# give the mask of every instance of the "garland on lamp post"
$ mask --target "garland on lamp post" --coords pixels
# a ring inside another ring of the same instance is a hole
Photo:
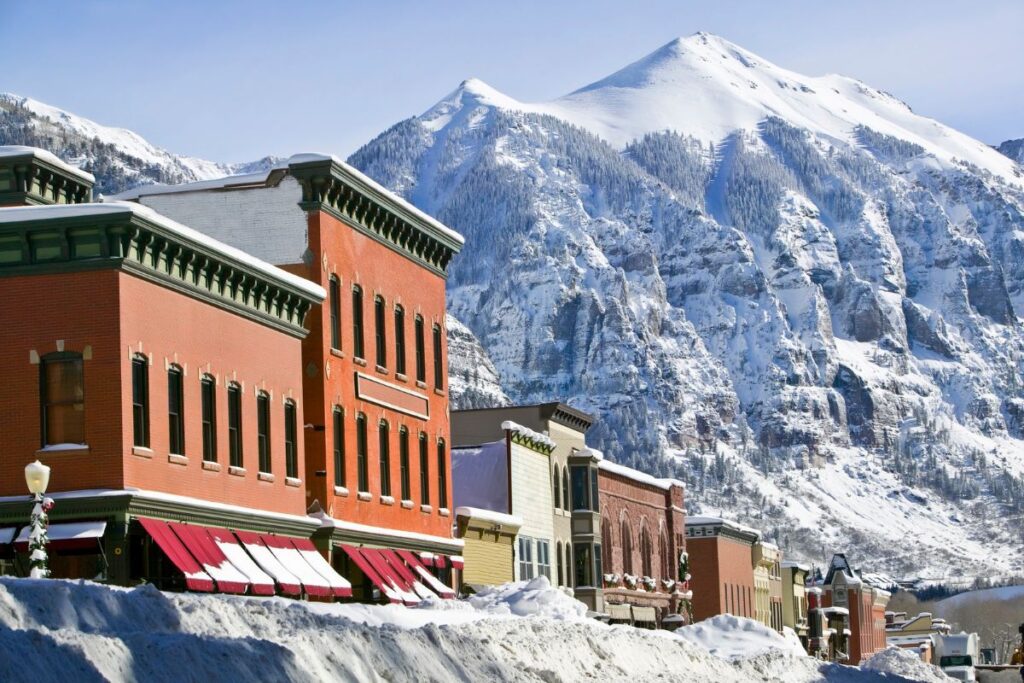
[[[40,494],[34,494],[34,505],[31,518],[28,549],[30,562],[30,578],[48,578],[50,574],[46,547],[48,543],[47,527],[48,521],[48,513],[52,508],[54,504],[53,500]]]

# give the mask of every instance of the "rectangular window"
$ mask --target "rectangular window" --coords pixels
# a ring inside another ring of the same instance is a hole
[[[401,306],[397,306],[394,311],[395,339],[395,373],[404,375],[406,372],[406,356],[405,339],[404,316],[404,310]]]
[[[444,508],[448,507],[446,452],[445,443],[442,438],[437,444],[438,491],[438,506]]]
[[[424,322],[422,316],[416,315],[414,323],[416,366],[416,380],[420,382],[425,382],[425,351]]]
[[[333,450],[334,472],[334,484],[338,487],[345,487],[347,482],[345,467],[345,449],[343,413],[341,408],[336,406],[333,411]]]
[[[574,510],[583,510],[590,509],[589,500],[589,467],[585,466],[571,466],[572,501]]]
[[[184,414],[183,375],[182,370],[173,365],[168,372],[168,407],[169,429],[169,453],[173,454],[184,455],[185,451],[184,434]]]
[[[426,434],[421,432],[419,436],[419,455],[420,477],[421,501],[421,505],[430,505],[429,481],[428,443]]]
[[[434,386],[438,389],[443,389],[444,385],[442,346],[442,340],[441,327],[436,324],[433,327],[433,343],[434,365]]]
[[[242,425],[242,394],[240,386],[232,383],[228,388],[227,394],[228,398],[228,408],[229,458],[229,466],[243,468]]]
[[[341,349],[341,317],[340,312],[341,300],[340,283],[337,277],[331,276],[329,283],[329,315],[331,347],[335,349]]]
[[[201,402],[202,422],[203,456],[204,461],[216,463],[217,455],[216,414],[215,379],[207,375],[201,379]]]
[[[589,510],[596,512],[600,511],[599,485],[598,472],[597,468],[590,468],[591,493]]]
[[[72,353],[55,353],[43,358],[41,362],[41,386],[42,438],[43,446],[70,443],[85,444],[84,424],[84,367],[81,355]]]
[[[389,443],[390,435],[389,425],[386,421],[382,420],[379,424],[379,459],[380,481],[380,490],[382,496],[391,496],[390,464],[390,447]]]
[[[592,577],[591,554],[591,545],[581,543],[574,546],[575,574],[575,586],[593,586]]]
[[[133,412],[133,432],[134,436],[133,445],[141,447],[149,447],[150,443],[148,391],[148,359],[142,356],[138,356],[132,359],[132,390]]]
[[[285,428],[285,457],[286,477],[293,478],[298,478],[297,430],[297,414],[296,403],[289,401],[284,404]]]
[[[542,575],[546,577],[550,580],[551,576],[550,557],[550,552],[549,541],[537,539],[537,576]]]
[[[258,452],[258,463],[259,471],[263,473],[271,473],[270,415],[270,399],[268,393],[260,392],[257,398],[257,420]]]
[[[533,539],[528,537],[520,536],[518,542],[519,580],[528,580],[534,578],[533,547]]]
[[[411,500],[411,491],[409,467],[409,443],[408,432],[404,427],[400,429],[399,438],[400,464],[400,476],[401,500]]]
[[[359,286],[355,286],[352,290],[353,341],[353,355],[358,358],[364,358],[363,314],[363,299],[362,290]]]
[[[601,544],[594,544],[594,555],[595,571],[594,576],[596,581],[595,585],[600,585],[601,579],[603,575],[603,571],[602,548]]]
[[[375,300],[375,339],[376,365],[382,367],[387,367],[386,348],[386,333],[385,324],[386,320],[385,303],[382,297],[378,296]]]
[[[361,492],[368,492],[369,487],[368,482],[367,440],[367,433],[366,418],[364,414],[359,414],[356,419],[357,435],[357,460],[358,490]]]

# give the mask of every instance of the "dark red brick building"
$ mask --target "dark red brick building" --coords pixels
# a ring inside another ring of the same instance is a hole
[[[761,537],[757,531],[733,522],[714,517],[695,516],[686,519],[686,537],[690,563],[691,583],[693,594],[693,619],[698,621],[720,614],[728,614],[756,619],[756,603],[754,573],[752,559],[752,547]]]

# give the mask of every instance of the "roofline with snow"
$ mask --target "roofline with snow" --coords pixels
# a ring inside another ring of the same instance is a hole
[[[95,178],[89,173],[63,162],[53,154],[39,148],[16,146],[0,146],[0,206],[27,205],[76,204],[91,202]]]
[[[324,299],[325,293],[319,286],[268,264],[173,221],[140,204],[119,203],[21,207],[0,209],[0,277],[116,268],[298,337],[305,337],[304,319],[309,310]]]

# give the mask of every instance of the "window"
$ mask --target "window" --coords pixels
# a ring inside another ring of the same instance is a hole
[[[133,412],[133,445],[141,447],[150,447],[149,414],[148,358],[138,355],[132,358],[132,390]]]
[[[590,509],[589,498],[589,467],[585,466],[572,466],[570,469],[571,475],[572,493],[573,509],[585,510]]]
[[[665,579],[669,579],[673,578],[674,574],[671,567],[671,560],[669,551],[667,534],[663,530],[661,536],[660,542],[661,578]]]
[[[590,487],[590,491],[591,493],[589,510],[596,512],[600,512],[599,482],[598,479],[598,469],[595,467],[589,467]]]
[[[338,487],[346,487],[345,452],[344,429],[343,411],[339,406],[335,406],[333,410],[333,451],[334,473],[334,484]]]
[[[557,566],[557,586],[565,586],[563,578],[563,569],[564,563],[562,559],[562,547],[561,542],[556,542],[555,563]]]
[[[270,400],[269,395],[265,392],[260,392],[257,397],[257,420],[258,452],[258,461],[259,471],[263,473],[271,473],[270,422]]]
[[[85,444],[84,403],[84,370],[82,356],[76,353],[61,352],[48,355],[41,360],[41,410],[42,440],[44,446],[69,443]]]
[[[229,453],[230,466],[239,468],[243,467],[242,426],[242,410],[241,406],[242,396],[241,387],[236,384],[230,384],[227,392],[228,400],[228,415]]]
[[[521,535],[518,539],[518,550],[519,580],[528,580],[534,578],[533,547],[533,539]]]
[[[569,490],[569,484],[570,486],[568,468],[563,465],[562,472],[562,509],[566,511],[571,511],[571,504]]]
[[[438,505],[443,508],[448,507],[446,452],[445,443],[443,439],[439,439],[437,445],[437,467],[438,471],[437,475],[438,479]]]
[[[429,463],[427,434],[421,432],[419,436],[419,457],[420,473],[421,505],[430,505],[429,484]]]
[[[375,305],[375,339],[376,365],[382,367],[387,367],[386,349],[385,308],[385,303],[383,297],[377,296],[374,301]]]
[[[409,443],[408,432],[406,428],[402,427],[399,433],[400,469],[401,500],[411,500],[411,491],[409,467]]]
[[[292,401],[287,401],[284,406],[285,424],[285,459],[286,477],[293,478],[298,478],[297,435],[297,413],[296,404]]]
[[[331,276],[329,283],[329,306],[331,347],[335,349],[341,349],[341,320],[340,311],[341,301],[340,282],[336,276]]]
[[[537,576],[543,575],[550,580],[551,576],[550,559],[550,551],[549,542],[545,540],[537,540]]]
[[[653,554],[653,547],[650,534],[648,528],[642,524],[640,545],[641,561],[641,567],[643,576],[651,577],[653,574],[652,564]]]
[[[434,377],[434,386],[438,389],[442,389],[444,385],[443,369],[442,362],[442,337],[440,325],[436,324],[433,327],[433,343]]]
[[[601,529],[602,551],[600,556],[603,565],[610,570],[613,567],[611,555],[612,548],[610,524],[606,518],[602,518],[601,525]]]
[[[209,462],[216,462],[217,455],[215,379],[208,375],[204,375],[201,379],[201,406],[203,453],[203,460]]]
[[[600,544],[595,544],[593,552],[595,567],[595,571],[591,585],[599,587],[602,583],[603,564],[602,545]]]
[[[389,429],[388,421],[382,420],[379,423],[378,437],[379,435],[379,457],[380,479],[380,492],[382,496],[391,496],[390,466]]]
[[[417,314],[414,321],[415,347],[416,361],[416,380],[420,382],[425,382],[425,350],[424,327],[424,321],[422,317]]]
[[[572,547],[571,543],[567,542],[564,549],[565,557],[564,565],[565,567],[565,579],[567,588],[573,586],[573,558]]]
[[[577,544],[574,550],[575,562],[575,586],[590,586],[594,585],[592,579],[591,554],[591,546],[588,544]]]
[[[553,505],[555,509],[561,509],[560,494],[559,469],[555,466],[553,474]]]
[[[353,341],[353,355],[358,358],[364,358],[363,312],[363,296],[362,289],[358,286],[354,286],[352,290]]]
[[[400,306],[396,306],[394,313],[395,339],[395,373],[404,375],[406,372],[406,357],[405,338],[404,315],[404,309]]]
[[[181,367],[172,366],[168,371],[168,402],[169,436],[169,453],[173,454],[184,455],[185,451],[184,434],[184,408],[183,385],[183,373]]]
[[[624,517],[620,523],[620,540],[623,556],[623,573],[633,574],[632,532],[628,520]]]
[[[360,413],[356,417],[357,457],[357,483],[359,492],[368,492],[368,473],[367,450],[367,431],[366,418],[364,414]]]

